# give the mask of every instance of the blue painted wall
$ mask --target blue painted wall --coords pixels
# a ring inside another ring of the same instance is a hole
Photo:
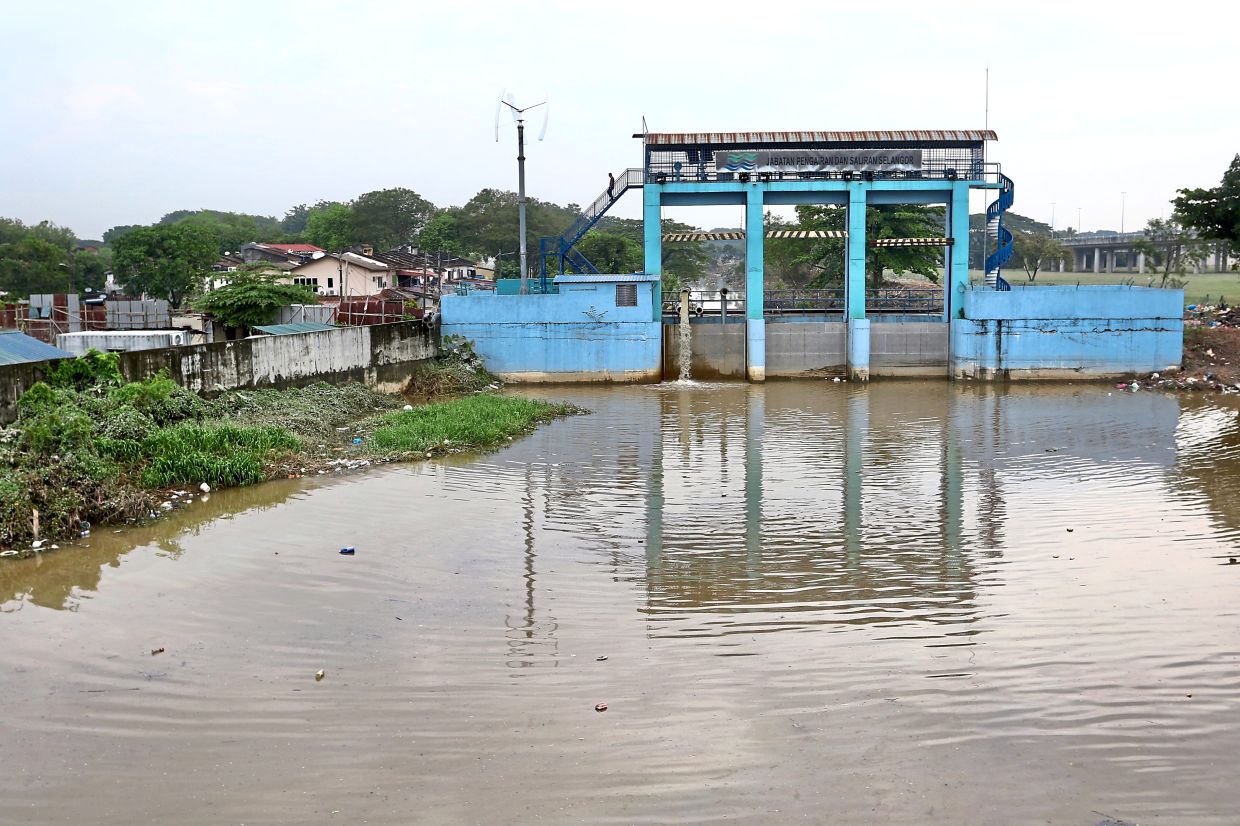
[[[1181,362],[1183,334],[1183,290],[1112,286],[1068,286],[1019,288],[1003,292],[981,288],[964,289],[959,316],[951,320],[951,359],[953,376],[968,378],[1086,378],[1158,371]]]
[[[459,335],[471,340],[491,371],[508,381],[548,382],[605,381],[658,381],[661,377],[662,322],[652,320],[657,317],[654,293],[658,282],[647,276],[617,276],[612,281],[593,281],[581,276],[561,276],[556,279],[559,294],[535,295],[446,295],[441,300],[441,334]],[[637,307],[616,307],[616,284],[636,282]]]

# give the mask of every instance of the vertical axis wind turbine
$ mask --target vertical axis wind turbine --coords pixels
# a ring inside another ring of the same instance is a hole
[[[513,101],[512,95],[501,93],[496,109],[495,126],[495,138],[498,143],[499,137],[500,114],[503,106],[507,106],[517,127],[518,139],[518,162],[519,190],[518,195],[519,233],[520,294],[528,294],[527,243],[526,234],[526,207],[524,157],[524,112],[547,104],[547,100],[524,107],[518,107]],[[540,142],[545,137],[549,108],[545,109],[544,121],[539,136]]]

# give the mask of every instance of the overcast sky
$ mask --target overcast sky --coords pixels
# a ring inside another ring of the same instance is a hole
[[[547,138],[526,148],[529,194],[560,203],[588,203],[605,187],[607,171],[639,164],[639,143],[631,138],[645,115],[651,131],[978,128],[984,124],[984,69],[990,64],[990,125],[1001,137],[989,152],[1016,181],[1016,211],[1049,222],[1054,201],[1056,228],[1081,222],[1084,229],[1120,228],[1122,191],[1127,191],[1125,229],[1165,214],[1176,187],[1215,185],[1240,145],[1240,54],[1234,45],[1240,11],[1226,3],[879,3],[579,2],[549,3],[277,2],[5,2],[5,46],[0,56],[0,216],[56,221],[91,239],[113,225],[152,222],[174,209],[211,208],[282,216],[289,206],[395,186],[410,187],[439,205],[462,204],[482,187],[516,188],[515,133],[508,119],[496,145],[493,124],[498,93],[507,87],[521,104],[551,98]],[[738,207],[669,213],[705,226],[739,225]],[[620,215],[638,217],[641,199],[631,195],[619,206]]]

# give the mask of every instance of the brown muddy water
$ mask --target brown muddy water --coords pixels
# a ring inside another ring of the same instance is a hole
[[[590,407],[595,413],[556,422],[492,455],[397,467],[328,482],[297,481],[219,493],[153,527],[94,534],[83,547],[0,565],[0,822],[25,824],[552,823],[1096,824],[1110,817],[1147,825],[1240,823],[1240,564],[1240,424],[1228,402],[1075,386],[999,388],[889,381],[866,387],[809,382],[526,391]]]

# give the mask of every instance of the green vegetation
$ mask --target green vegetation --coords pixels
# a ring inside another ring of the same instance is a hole
[[[1179,189],[1177,197],[1172,202],[1176,214],[1184,225],[1196,231],[1202,238],[1229,242],[1233,244],[1240,243],[1240,154],[1236,154],[1225,173],[1218,187],[1207,189]]]
[[[448,401],[425,405],[410,410],[390,413],[379,419],[370,440],[370,450],[382,453],[413,454],[449,446],[459,449],[484,449],[497,447],[515,435],[526,432],[537,423],[581,411],[571,406],[524,398],[489,394],[477,394]]]
[[[210,292],[194,301],[195,308],[210,314],[221,323],[229,327],[247,328],[271,323],[278,308],[294,304],[314,304],[317,300],[314,290],[308,287],[277,282],[277,273],[267,272],[260,264],[257,268],[245,268],[229,274],[229,283]]]
[[[845,241],[841,239],[766,239],[765,244],[765,263],[770,283],[793,288],[816,288],[843,284],[845,269]],[[909,205],[878,205],[866,209],[867,237],[874,239],[942,236],[944,230],[945,212],[943,207]],[[886,271],[896,275],[916,275],[937,282],[941,276],[942,250],[935,247],[867,248],[866,259],[867,284],[871,287],[881,286]],[[765,221],[767,229],[828,230],[846,231],[847,208],[838,206],[800,205],[796,207],[797,222],[790,225],[768,215]]]
[[[83,358],[59,363],[18,400],[18,422],[0,430],[0,544],[9,546],[32,539],[36,532],[53,539],[73,534],[81,521],[101,523],[135,518],[148,512],[156,500],[144,488],[207,483],[216,486],[251,484],[266,478],[265,468],[272,458],[298,449],[301,442],[283,427],[231,424],[212,421],[220,409],[162,375],[129,384],[120,379],[117,355],[92,353]]]
[[[468,339],[461,336],[448,335],[442,338],[439,352],[434,359],[415,365],[404,393],[409,397],[431,399],[448,395],[479,391],[498,385],[499,380],[487,370]]]
[[[115,241],[113,258],[117,278],[131,294],[166,298],[175,307],[179,307],[184,300],[201,289],[204,274],[218,258],[220,242],[218,234],[210,227],[190,222],[180,222],[136,229],[127,232]]]
[[[17,297],[25,297],[33,293],[65,292],[71,290],[101,290],[106,280],[106,273],[111,267],[111,253],[106,250],[78,250],[72,231],[46,221],[29,227],[20,221],[0,218],[0,290]]]
[[[18,400],[18,421],[0,430],[0,548],[25,548],[36,538],[53,541],[75,535],[86,523],[105,524],[140,519],[173,506],[163,488],[195,488],[204,481],[214,488],[252,484],[274,478],[464,450],[491,448],[549,418],[574,412],[573,408],[482,392],[398,412],[405,399],[378,393],[360,385],[334,386],[322,383],[299,389],[237,390],[206,401],[162,374],[137,383],[122,380],[118,355],[92,352],[82,358],[60,362]],[[495,382],[466,340],[448,338],[443,356],[427,367],[418,387],[446,392],[474,392]]]

